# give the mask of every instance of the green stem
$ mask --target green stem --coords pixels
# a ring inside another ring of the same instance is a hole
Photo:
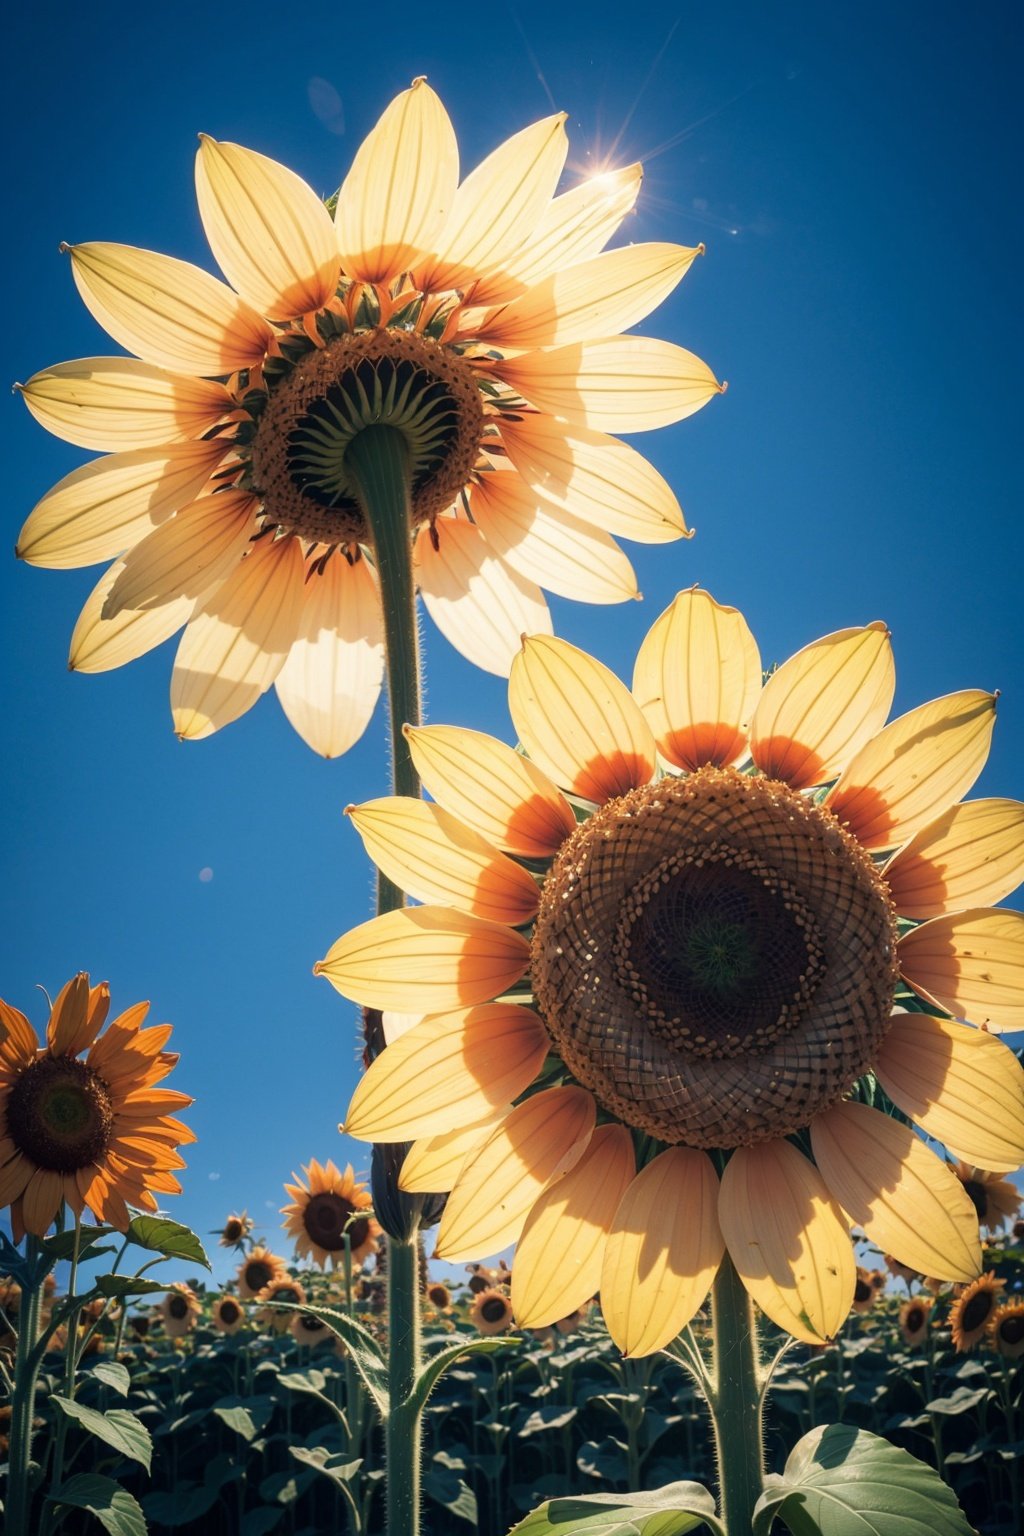
[[[39,1329],[42,1279],[34,1287],[22,1289],[12,1399],[6,1507],[6,1536],[29,1536],[32,1493],[30,1486],[32,1433],[37,1379],[40,1361],[32,1358]],[[30,1236],[27,1242],[27,1257],[33,1265],[39,1256],[39,1241]]]
[[[727,1253],[715,1278],[712,1293],[713,1370],[714,1378],[712,1405],[716,1444],[721,1517],[728,1536],[749,1536],[754,1506],[764,1487],[764,1472],[761,1377],[758,1353],[757,1327],[753,1304]]]
[[[387,1271],[388,1297],[390,1411],[386,1428],[388,1536],[416,1536],[420,1528],[420,1462],[421,1426],[419,1414],[408,1402],[420,1371],[420,1309],[418,1287],[418,1246],[415,1238],[408,1242],[390,1240]]]

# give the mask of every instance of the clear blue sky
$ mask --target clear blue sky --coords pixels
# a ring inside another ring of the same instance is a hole
[[[1021,659],[1019,79],[1023,60],[1020,9],[1009,0],[979,6],[721,2],[711,7],[492,5],[479,9],[398,5],[362,11],[322,3],[73,7],[63,0],[9,24],[6,365],[11,381],[60,360],[117,351],[80,305],[59,241],[117,240],[213,266],[195,208],[191,168],[198,130],[280,158],[326,194],[335,190],[360,140],[395,92],[425,73],[450,109],[466,168],[518,127],[556,108],[568,111],[572,169],[644,158],[648,172],[629,238],[706,242],[707,254],[643,330],[692,348],[730,384],[699,416],[636,442],[676,487],[697,538],[675,546],[629,546],[646,601],[604,610],[551,600],[557,631],[629,676],[639,639],[678,588],[697,582],[746,613],[768,662],[833,629],[884,617],[894,633],[900,710],[955,688],[1003,689],[992,759],[975,793],[1019,794],[1024,725]],[[200,1136],[174,1214],[202,1231],[245,1205],[276,1243],[283,1179],[309,1157],[366,1160],[365,1149],[336,1134],[356,1074],[356,1015],[310,967],[342,931],[371,914],[371,871],[341,808],[387,791],[387,745],[382,715],[350,755],[326,764],[288,726],[273,696],[210,741],[180,745],[170,731],[168,690],[174,642],[120,671],[88,678],[65,671],[73,619],[100,572],[31,570],[8,558],[0,564],[7,823],[0,993],[42,1021],[43,999],[79,967],[111,981],[115,1007],[148,996],[183,1057],[172,1082],[197,1096],[188,1118]],[[7,548],[36,499],[89,455],[46,435],[13,396],[3,412]],[[460,659],[425,621],[429,718],[509,734],[503,684]]]

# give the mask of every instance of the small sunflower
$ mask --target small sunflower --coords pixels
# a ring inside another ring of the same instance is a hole
[[[212,1311],[212,1322],[215,1329],[225,1335],[233,1335],[244,1325],[245,1319],[244,1310],[236,1298],[229,1295],[222,1295],[215,1301]]]
[[[110,1003],[107,983],[90,988],[88,974],[80,973],[65,984],[52,1005],[44,1048],[24,1014],[0,1000],[0,1206],[11,1205],[11,1223],[17,1241],[24,1231],[43,1237],[65,1202],[79,1216],[87,1205],[98,1219],[124,1232],[131,1218],[130,1205],[151,1213],[158,1208],[157,1196],[182,1192],[173,1171],[185,1167],[176,1147],[196,1140],[192,1132],[169,1113],[193,1103],[187,1094],[156,1086],[174,1069],[178,1055],[163,1049],[173,1029],[170,1025],[141,1028],[150,1004],[138,1003],[113,1020],[101,1034]]]
[[[987,1171],[958,1160],[955,1166],[956,1175],[966,1191],[977,1213],[979,1227],[992,1231],[1001,1229],[1015,1217],[1020,1206],[1021,1195],[1019,1189],[1008,1179],[1001,1177],[1000,1173]]]
[[[916,1347],[924,1342],[927,1337],[934,1303],[931,1298],[918,1296],[905,1301],[901,1306],[899,1313],[899,1324],[904,1341],[910,1347]]]
[[[247,1212],[243,1211],[239,1214],[232,1213],[226,1218],[223,1228],[219,1230],[219,1245],[227,1248],[242,1249],[246,1240],[254,1227],[252,1219],[248,1217]]]
[[[990,1272],[986,1272],[960,1291],[951,1309],[949,1320],[954,1348],[959,1353],[970,1352],[986,1333],[999,1304],[999,1293],[1006,1283]]]
[[[477,1294],[469,1311],[469,1319],[482,1335],[496,1335],[506,1332],[513,1324],[513,1312],[510,1300],[504,1293],[495,1289],[487,1289]]]
[[[278,1310],[279,1305],[303,1306],[306,1302],[306,1292],[300,1283],[285,1273],[266,1284],[255,1299],[262,1304],[256,1314],[256,1319],[261,1326],[276,1333],[284,1333],[288,1330],[295,1315],[293,1312]],[[278,1304],[271,1307],[267,1303]]]
[[[236,1282],[239,1294],[244,1300],[252,1300],[270,1283],[279,1279],[287,1279],[287,1268],[286,1261],[262,1245],[255,1245],[246,1259],[240,1264],[236,1274]]]
[[[455,133],[442,103],[421,78],[392,102],[358,152],[331,211],[298,175],[255,151],[202,136],[195,169],[200,219],[229,286],[185,261],[120,244],[66,246],[81,298],[105,331],[137,357],[89,358],[46,368],[20,387],[28,408],[45,428],[76,445],[110,454],[68,474],[32,511],[17,546],[28,563],[59,569],[115,559],[88,601],[72,638],[70,666],[89,673],[122,665],[185,627],[170,687],[174,728],[183,739],[203,738],[243,714],[273,683],[290,722],[316,751],[335,757],[363,734],[382,680],[382,623],[365,491],[373,457],[382,452],[405,482],[410,546],[424,603],[449,640],[475,663],[506,676],[521,631],[551,628],[539,583],[568,598],[611,604],[637,595],[634,573],[613,534],[656,543],[687,535],[676,497],[651,464],[608,432],[634,432],[674,423],[700,408],[723,387],[700,359],[668,342],[624,334],[667,298],[702,249],[651,242],[603,250],[638,197],[640,166],[605,172],[555,197],[568,149],[562,113],[530,125],[498,148],[460,184]]]
[[[587,1301],[583,1305],[564,1317],[557,1320],[554,1326],[560,1334],[567,1335],[579,1331],[589,1319],[593,1304],[593,1301]]]
[[[480,1263],[473,1263],[465,1266],[470,1277],[467,1283],[468,1290],[474,1295],[478,1295],[495,1287],[498,1283],[498,1272]]]
[[[438,1281],[428,1285],[425,1292],[426,1298],[432,1308],[439,1313],[447,1313],[451,1311],[451,1294],[447,1287]]]
[[[359,1214],[372,1208],[372,1199],[368,1189],[357,1181],[350,1163],[343,1172],[329,1159],[324,1166],[314,1159],[302,1168],[308,1184],[293,1174],[294,1183],[284,1185],[293,1200],[280,1211],[286,1218],[284,1226],[300,1257],[311,1259],[325,1269],[329,1262],[334,1268],[343,1261],[346,1235],[350,1244],[353,1263],[358,1266],[377,1251],[381,1229],[371,1215]]]
[[[314,1347],[335,1337],[330,1328],[318,1318],[308,1313],[297,1313],[291,1315],[288,1328],[296,1342],[306,1347]]]
[[[1006,1359],[1016,1360],[1024,1356],[1024,1300],[1015,1300],[997,1308],[990,1318],[988,1340],[990,1346]]]
[[[195,1327],[201,1312],[201,1305],[194,1291],[184,1282],[175,1282],[163,1299],[158,1309],[166,1335],[170,1338],[180,1338],[192,1331]]]
[[[860,1314],[865,1314],[872,1310],[878,1298],[878,1287],[874,1282],[873,1276],[865,1269],[858,1267],[856,1273],[852,1310]]]
[[[909,1124],[866,1102],[876,1081],[903,1114],[963,1158],[1010,1170],[1024,1157],[1024,1070],[991,1030],[1024,1025],[1024,914],[985,906],[1015,887],[1024,869],[1024,805],[1006,800],[962,801],[987,756],[996,699],[978,690],[949,695],[885,724],[896,684],[889,634],[880,622],[831,634],[805,647],[764,681],[758,648],[741,615],[697,589],[680,594],[642,642],[631,692],[600,662],[552,636],[529,637],[512,667],[508,700],[524,754],[475,731],[438,726],[407,731],[413,757],[434,803],[390,796],[348,811],[379,869],[424,905],[385,914],[341,937],[317,967],[345,997],[369,1007],[426,1014],[370,1064],[351,1103],[344,1129],[362,1139],[414,1142],[400,1179],[406,1190],[450,1191],[435,1250],[445,1260],[479,1259],[517,1241],[511,1294],[520,1326],[545,1326],[598,1292],[612,1338],[627,1354],[649,1354],[673,1338],[703,1303],[726,1248],[755,1301],[779,1326],[811,1344],[833,1337],[851,1308],[856,1280],[850,1225],[913,1270],[966,1283],[982,1269],[977,1218],[961,1183]]]

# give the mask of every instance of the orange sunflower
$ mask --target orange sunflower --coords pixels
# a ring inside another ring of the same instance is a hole
[[[239,1294],[243,1299],[252,1300],[272,1281],[288,1278],[286,1262],[282,1257],[275,1254],[263,1245],[255,1245],[245,1260],[240,1264],[236,1273],[236,1282]]]
[[[182,1338],[194,1329],[201,1313],[201,1304],[194,1291],[184,1282],[174,1282],[160,1304],[158,1311],[163,1323],[165,1334],[170,1338]]]
[[[300,1258],[312,1258],[321,1268],[336,1267],[343,1259],[346,1234],[350,1243],[352,1262],[358,1266],[377,1251],[381,1228],[371,1215],[359,1215],[373,1206],[368,1188],[356,1181],[351,1163],[343,1172],[329,1159],[324,1166],[314,1159],[302,1168],[309,1185],[293,1174],[294,1183],[285,1185],[286,1192],[292,1196],[292,1202],[281,1209],[286,1233],[292,1239]]]
[[[555,197],[568,150],[562,113],[532,124],[499,147],[460,184],[456,138],[442,103],[422,79],[394,100],[359,150],[331,211],[298,175],[255,151],[202,136],[195,173],[200,214],[212,251],[231,286],[177,258],[106,242],[68,247],[74,279],[91,314],[133,357],[89,358],[44,369],[20,388],[30,410],[46,429],[80,446],[110,453],[69,474],[33,509],[17,544],[29,563],[59,569],[115,559],[86,604],[72,638],[70,666],[93,673],[127,663],[184,627],[170,687],[174,728],[183,739],[202,738],[245,713],[273,683],[292,726],[325,757],[341,754],[363,733],[382,685],[382,633],[373,542],[364,506],[371,460],[382,447],[402,479],[417,578],[426,607],[452,643],[478,665],[506,676],[521,632],[551,629],[539,583],[568,598],[611,604],[637,595],[633,570],[612,535],[659,543],[687,534],[679,504],[664,480],[637,452],[607,433],[655,428],[692,414],[722,388],[702,361],[671,343],[621,333],[641,321],[674,289],[700,250],[656,242],[603,250],[637,199],[641,167],[604,172]]]
[[[960,1353],[970,1352],[989,1331],[991,1323],[998,1312],[1000,1299],[999,1293],[1005,1285],[1005,1280],[998,1278],[991,1272],[986,1272],[963,1288],[952,1306],[949,1319],[953,1346]]]
[[[924,1342],[928,1334],[934,1301],[930,1298],[918,1296],[905,1301],[901,1306],[899,1313],[899,1325],[905,1343],[911,1347],[916,1347]]]
[[[1001,1172],[992,1172],[958,1160],[955,1170],[975,1208],[980,1227],[997,1232],[1015,1217],[1020,1206],[1021,1193],[1012,1181],[1001,1176]]]
[[[169,1024],[142,1029],[150,1004],[138,1003],[113,1020],[101,1034],[109,1007],[109,984],[90,987],[88,975],[81,972],[65,984],[52,1005],[44,1048],[24,1014],[0,1000],[0,1206],[11,1205],[12,1228],[18,1241],[25,1230],[42,1238],[65,1202],[79,1216],[87,1205],[98,1219],[124,1232],[131,1218],[130,1205],[151,1213],[158,1208],[157,1196],[182,1192],[173,1171],[185,1167],[176,1147],[195,1140],[194,1134],[169,1112],[192,1104],[189,1095],[156,1086],[171,1072],[179,1056],[163,1049],[173,1030]]]
[[[406,1189],[450,1190],[436,1245],[446,1261],[485,1257],[516,1240],[511,1299],[522,1327],[545,1326],[598,1292],[612,1338],[627,1354],[651,1353],[675,1336],[704,1300],[726,1248],[753,1298],[778,1325],[811,1344],[833,1337],[852,1305],[856,1280],[850,1226],[916,1271],[967,1282],[982,1268],[976,1213],[961,1183],[907,1121],[984,1167],[1011,1169],[1024,1157],[1024,1071],[990,1030],[1024,1024],[1024,915],[980,904],[999,899],[1022,877],[1024,806],[1004,799],[956,803],[983,767],[996,704],[985,692],[954,693],[885,724],[895,685],[890,638],[883,624],[844,630],[808,645],[763,682],[758,648],[741,615],[698,589],[680,594],[642,642],[631,692],[599,661],[550,636],[526,639],[510,673],[510,712],[526,755],[475,731],[435,726],[408,732],[414,760],[435,803],[389,796],[349,810],[369,852],[389,878],[426,905],[385,914],[341,937],[318,967],[344,996],[371,1007],[428,1015],[388,1045],[362,1078],[344,1123],[349,1135],[415,1144],[401,1176]],[[874,1106],[878,1083],[900,1114]]]
[[[254,1228],[254,1221],[244,1211],[239,1214],[233,1213],[226,1218],[223,1228],[218,1230],[219,1241],[220,1247],[240,1249],[244,1248],[245,1241]]]
[[[302,1285],[286,1273],[270,1281],[259,1293],[256,1299],[261,1305],[256,1312],[256,1320],[263,1327],[275,1333],[287,1333],[297,1313],[278,1309],[279,1305],[302,1306],[306,1304],[306,1293]]]
[[[495,1336],[505,1332],[512,1326],[514,1321],[512,1305],[508,1297],[504,1292],[494,1289],[487,1289],[476,1295],[469,1311],[469,1319],[481,1334],[488,1336]]]
[[[222,1334],[233,1335],[245,1324],[245,1311],[234,1296],[222,1295],[214,1303],[211,1316],[214,1328]]]

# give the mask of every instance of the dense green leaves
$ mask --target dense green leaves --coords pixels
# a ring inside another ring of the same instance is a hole
[[[152,1454],[152,1442],[149,1432],[134,1414],[125,1409],[113,1409],[103,1412],[87,1407],[72,1399],[55,1393],[50,1400],[68,1418],[74,1421],[84,1430],[131,1459],[140,1463],[149,1471]]]
[[[519,1341],[506,1338],[478,1338],[462,1340],[443,1349],[431,1357],[421,1371],[410,1399],[410,1407],[417,1413],[421,1412],[431,1392],[444,1373],[457,1361],[467,1355],[485,1355],[516,1346]]]
[[[131,1221],[127,1233],[129,1240],[138,1246],[165,1256],[194,1262],[209,1270],[211,1266],[201,1241],[189,1228],[168,1218],[155,1216],[138,1216]]]
[[[718,1536],[725,1536],[715,1513],[715,1502],[709,1490],[694,1482],[677,1482],[649,1492],[621,1494],[600,1494],[548,1500],[513,1528],[509,1536],[682,1536],[704,1524]]]
[[[135,1498],[112,1479],[92,1474],[80,1474],[67,1480],[49,1500],[55,1504],[72,1506],[92,1513],[111,1536],[146,1536],[147,1528],[143,1512]]]
[[[386,1417],[389,1403],[387,1370],[381,1348],[372,1334],[348,1314],[333,1308],[306,1305],[286,1307],[282,1309],[306,1313],[322,1321],[344,1344],[354,1363],[364,1384],[371,1395],[382,1417]]]

